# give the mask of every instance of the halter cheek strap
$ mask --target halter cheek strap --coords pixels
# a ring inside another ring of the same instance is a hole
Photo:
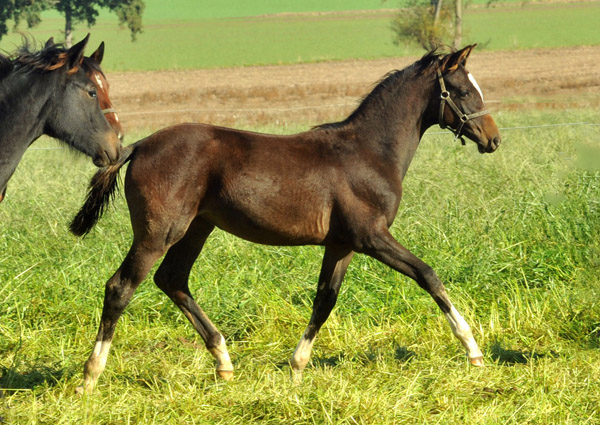
[[[442,74],[439,68],[437,70],[437,75],[441,90],[440,99],[441,97],[439,113],[439,126],[443,129],[448,128],[455,133],[455,139],[460,138],[463,146],[465,143],[461,136],[462,130],[466,122],[472,119],[485,115],[490,114],[489,110],[484,110],[470,114],[465,114],[456,104],[452,99],[448,90],[446,89]],[[460,125],[458,129],[454,129],[446,125],[443,118],[446,102],[458,117],[460,121]]]
[[[112,108],[107,108],[109,109],[105,109],[101,110],[102,113],[106,115],[106,114],[111,113],[115,113],[116,115],[116,110]]]

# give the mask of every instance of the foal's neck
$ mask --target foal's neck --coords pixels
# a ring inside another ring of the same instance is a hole
[[[30,74],[13,73],[0,81],[0,130],[0,180],[0,187],[2,189],[11,176],[28,146],[43,134],[45,122],[52,109],[48,104],[52,97],[53,91],[52,87],[56,87],[56,81],[50,81],[52,74],[42,77],[34,77]]]
[[[435,123],[435,118],[432,113],[431,100],[435,90],[435,78],[428,72],[415,73],[411,70],[403,70],[396,76],[392,75],[387,79],[391,79],[388,90],[380,90],[376,98],[369,100],[370,94],[366,99],[367,103],[361,106],[362,110],[355,118],[354,125],[363,141],[368,144],[387,161],[393,163],[403,178],[413,158],[422,136],[427,129]],[[385,80],[379,84],[387,84]],[[372,94],[376,93],[377,87]],[[405,71],[406,75],[401,75]]]

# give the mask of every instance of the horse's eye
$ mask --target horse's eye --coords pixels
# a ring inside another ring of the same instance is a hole
[[[97,92],[95,88],[88,90],[88,95],[93,98],[96,98],[97,96]]]
[[[462,98],[464,98],[468,97],[470,93],[469,92],[468,90],[463,90],[465,89],[461,90],[460,89],[459,93]]]

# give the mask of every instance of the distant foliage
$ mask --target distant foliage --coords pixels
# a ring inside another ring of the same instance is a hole
[[[48,10],[58,10],[65,18],[65,36],[68,46],[70,42],[70,34],[75,24],[85,22],[89,26],[93,26],[96,22],[100,8],[106,8],[115,13],[118,17],[120,25],[127,26],[131,33],[132,40],[136,39],[137,34],[142,33],[142,16],[145,5],[143,0],[0,0],[0,38],[8,33],[7,20],[14,20],[16,29],[22,20],[26,21],[28,27],[32,28],[41,22],[41,12]]]
[[[394,34],[394,45],[401,45],[418,44],[428,51],[433,48],[442,44],[450,44],[454,35],[454,27],[453,23],[454,15],[454,1],[450,0],[443,3],[441,8],[438,22],[434,24],[435,1],[425,0],[408,0],[395,17],[392,22],[391,27]]]

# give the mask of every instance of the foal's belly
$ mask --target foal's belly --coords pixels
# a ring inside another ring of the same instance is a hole
[[[308,205],[301,206],[297,204],[283,205],[278,207],[256,203],[235,203],[235,205],[222,201],[199,213],[202,217],[221,229],[246,240],[257,243],[271,245],[296,245],[319,244],[324,241],[329,231],[330,209],[313,205],[309,209]]]

